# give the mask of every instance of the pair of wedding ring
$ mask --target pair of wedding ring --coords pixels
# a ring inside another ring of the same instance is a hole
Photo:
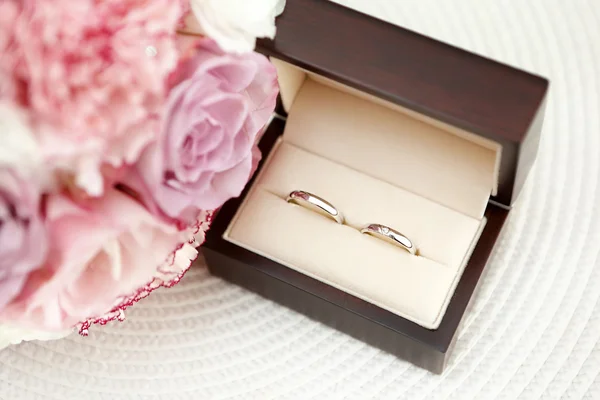
[[[329,202],[320,197],[305,191],[295,190],[290,193],[285,201],[296,204],[316,212],[333,220],[340,224],[344,224],[345,220],[340,211]],[[361,229],[361,233],[369,235],[385,241],[401,248],[413,255],[417,255],[417,250],[414,244],[409,238],[398,231],[382,224],[370,224]]]

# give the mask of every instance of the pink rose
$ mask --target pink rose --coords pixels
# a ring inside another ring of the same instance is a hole
[[[48,258],[43,268],[31,274],[21,294],[0,313],[0,321],[10,321],[20,325],[50,330],[57,330],[70,327],[93,316],[102,315],[114,308],[124,296],[128,295],[152,280],[157,268],[167,260],[176,249],[188,240],[187,234],[161,222],[129,196],[116,190],[108,190],[102,198],[92,199],[82,206],[61,195],[51,195],[47,202],[47,226],[51,240]]]
[[[20,293],[30,273],[43,264],[47,251],[47,239],[44,225],[39,215],[39,195],[35,189],[9,169],[0,167],[0,311],[16,296]]]
[[[265,57],[256,53],[237,55],[223,53],[212,41],[204,39],[197,46],[196,53],[179,67],[173,75],[173,86],[169,94],[160,134],[157,140],[145,150],[135,168],[133,177],[128,183],[143,196],[150,206],[169,217],[191,221],[200,209],[209,210],[219,207],[228,199],[239,195],[247,182],[253,169],[253,150],[274,109],[278,90],[275,69]]]

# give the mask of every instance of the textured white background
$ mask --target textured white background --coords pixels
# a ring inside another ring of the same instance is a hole
[[[265,399],[350,399],[385,398],[427,399],[600,398],[600,259],[600,0],[408,0],[336,0],[354,8],[510,64],[547,76],[552,82],[539,158],[527,187],[511,217],[485,273],[476,301],[466,316],[450,366],[444,376],[434,376],[209,275],[199,266],[176,288],[157,293],[129,312],[127,322],[93,329],[89,339],[73,336],[57,342],[28,343],[0,351],[0,399],[43,398],[112,399],[116,398]]]

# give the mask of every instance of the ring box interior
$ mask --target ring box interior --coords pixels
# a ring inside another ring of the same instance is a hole
[[[259,42],[259,50],[270,56],[278,71],[281,105],[260,143],[263,158],[258,171],[241,196],[226,203],[216,215],[203,248],[209,271],[438,374],[443,371],[459,324],[510,209],[521,189],[537,151],[548,82],[544,79],[470,53],[326,1],[316,0],[288,0],[286,10],[279,20],[276,40]],[[294,190],[308,191],[332,203],[345,217],[344,225],[285,199]],[[379,223],[400,231],[416,244],[418,256],[359,231],[370,223]]]

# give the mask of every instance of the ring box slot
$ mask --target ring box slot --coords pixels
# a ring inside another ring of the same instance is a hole
[[[338,288],[430,329],[437,328],[485,221],[483,215],[494,181],[496,151],[469,141],[469,135],[456,135],[415,119],[402,111],[358,97],[339,85],[332,87],[325,81],[306,77],[299,88],[290,107],[285,129],[224,236],[228,240]],[[345,217],[349,226],[339,226],[333,221],[282,201],[292,190],[307,190],[331,202]],[[359,229],[371,223],[382,223],[399,230],[413,240],[422,256],[414,256],[400,248],[359,233]],[[446,162],[444,181],[454,180],[465,189],[423,184],[437,179]],[[295,68],[288,64],[275,61],[279,68],[280,84],[285,97],[287,85],[285,68]],[[425,192],[435,201],[418,194]],[[430,161],[437,165],[433,168],[428,165]]]

